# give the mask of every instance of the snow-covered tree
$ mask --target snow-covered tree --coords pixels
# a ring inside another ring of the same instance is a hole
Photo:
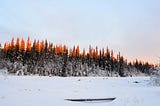
[[[123,56],[118,53],[117,58],[116,56],[115,58],[116,54],[114,54],[113,50],[109,50],[109,48],[103,49],[105,48],[98,49],[98,46],[94,47],[90,45],[89,48],[88,53],[84,48],[81,52],[79,44],[78,46],[74,45],[73,48],[69,48],[68,49],[66,45],[58,44],[60,45],[54,45],[46,40],[45,41],[35,40],[31,45],[31,41],[29,37],[28,38],[26,42],[24,39],[17,38],[15,43],[13,37],[10,43],[4,43],[4,48],[0,48],[0,68],[6,67],[9,73],[20,75],[39,75],[60,76],[110,76],[123,76],[123,77],[127,76],[131,76],[138,75],[142,73],[149,75],[149,69],[153,67],[149,64],[138,60],[135,62],[128,64]]]
[[[151,74],[150,81],[151,79],[151,84],[156,86],[160,86],[160,67],[156,67],[156,68],[150,70]]]

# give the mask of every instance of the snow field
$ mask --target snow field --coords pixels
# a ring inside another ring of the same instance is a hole
[[[150,83],[149,77],[130,77],[118,78],[114,77],[110,78],[104,77],[50,77],[30,76],[0,76],[0,106],[55,106],[160,106],[160,87],[152,86]],[[115,101],[109,102],[104,102],[106,101],[98,102],[78,102],[68,101],[64,99],[83,99],[94,98],[92,99],[99,98],[106,98],[108,97],[116,97]]]

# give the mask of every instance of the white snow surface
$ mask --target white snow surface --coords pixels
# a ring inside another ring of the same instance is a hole
[[[0,106],[160,106],[160,87],[152,86],[150,83],[149,77],[132,77],[118,78],[114,77],[110,78],[104,77],[59,77],[25,76],[2,76],[1,74],[0,79]],[[113,101],[109,102],[104,101],[100,102],[76,102],[64,100],[67,99],[88,99],[107,98],[109,97],[115,97],[117,98]],[[135,83],[136,80],[139,83]]]

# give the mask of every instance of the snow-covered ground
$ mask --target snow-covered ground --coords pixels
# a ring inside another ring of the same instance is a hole
[[[149,84],[149,77],[118,78],[114,78],[94,77],[69,77],[65,78],[59,77],[50,77],[30,76],[0,76],[0,106],[160,106],[160,87],[153,86]],[[113,101],[109,102],[104,101],[100,102],[75,102],[64,100],[67,99],[78,99],[83,98],[81,99],[92,98],[90,99],[99,98],[106,98],[108,97],[115,97],[117,98]]]

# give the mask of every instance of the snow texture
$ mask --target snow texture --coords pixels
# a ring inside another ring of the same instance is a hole
[[[114,77],[110,78],[104,77],[59,77],[37,76],[5,76],[1,75],[0,78],[0,106],[160,106],[160,87],[151,85],[150,82],[150,78],[148,77],[128,77],[120,78]],[[88,98],[92,99],[103,98],[113,98],[111,97],[116,97],[115,101],[109,102],[104,101],[98,102],[78,102],[68,101],[65,99],[83,99]]]

